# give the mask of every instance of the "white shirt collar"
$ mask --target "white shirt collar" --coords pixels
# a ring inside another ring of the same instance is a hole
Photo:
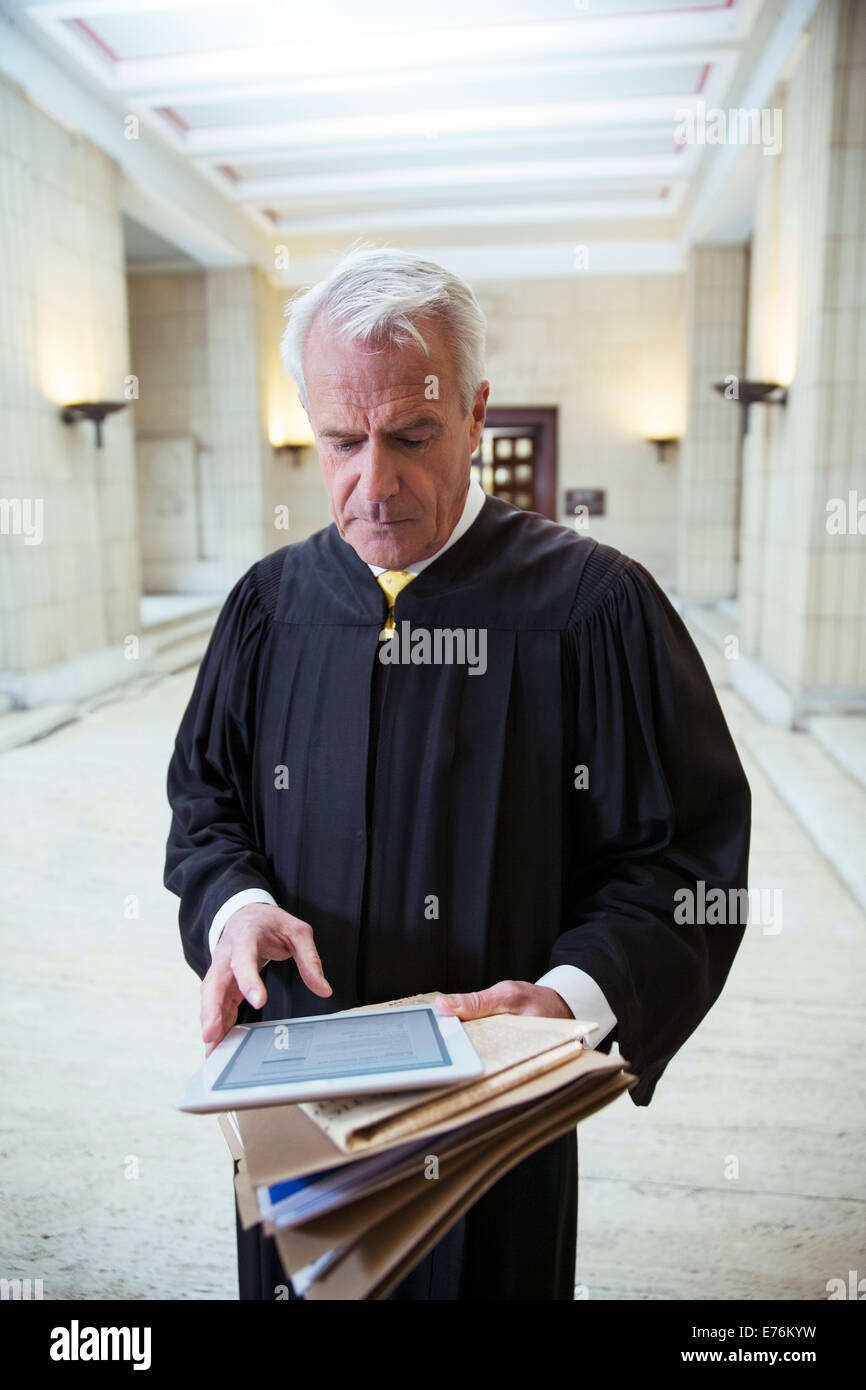
[[[481,512],[487,496],[474,474],[471,476],[463,511],[448,539],[433,555],[405,566],[405,570],[416,576],[437,559],[466,533]],[[385,572],[385,568],[368,563],[369,570],[376,576]]]

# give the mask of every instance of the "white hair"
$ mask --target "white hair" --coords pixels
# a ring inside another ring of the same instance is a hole
[[[362,247],[349,252],[325,278],[286,303],[287,325],[279,349],[285,368],[296,384],[301,402],[309,414],[302,353],[313,321],[319,314],[347,340],[376,347],[417,345],[426,352],[429,348],[415,322],[430,315],[442,321],[453,345],[461,407],[467,415],[480,382],[484,381],[486,320],[472,289],[464,281],[437,264],[404,250]]]

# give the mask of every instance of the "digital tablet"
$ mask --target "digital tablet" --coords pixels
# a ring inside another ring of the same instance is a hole
[[[454,1084],[480,1075],[484,1068],[458,1019],[441,1015],[430,1005],[407,1005],[382,1009],[270,1021],[231,1029],[188,1085],[176,1108],[194,1112],[224,1111],[282,1103]]]

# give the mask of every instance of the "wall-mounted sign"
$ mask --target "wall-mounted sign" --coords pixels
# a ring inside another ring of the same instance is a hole
[[[604,515],[606,494],[604,490],[583,488],[565,490],[565,512],[570,515],[599,516]],[[579,514],[577,509],[581,509]]]

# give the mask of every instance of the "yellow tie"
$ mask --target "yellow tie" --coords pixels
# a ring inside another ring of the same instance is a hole
[[[377,581],[385,594],[388,601],[388,613],[383,632],[395,632],[394,607],[397,596],[416,576],[405,570],[387,570],[377,576]]]

